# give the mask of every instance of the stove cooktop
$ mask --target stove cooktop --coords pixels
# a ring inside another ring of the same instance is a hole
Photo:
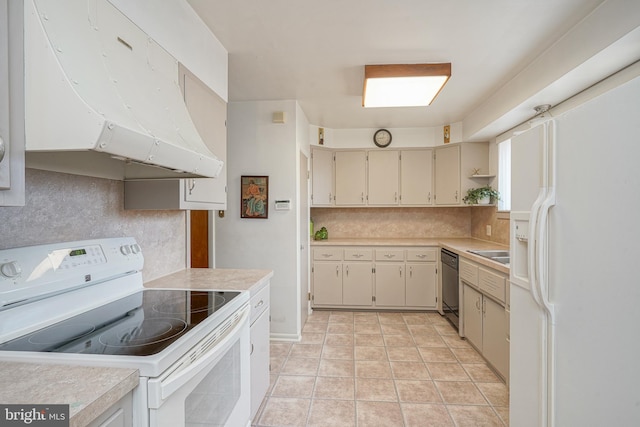
[[[141,356],[147,356],[159,353],[200,323],[212,315],[241,292],[231,291],[193,291],[146,289],[136,293],[7,342],[0,344],[0,351],[18,351]]]

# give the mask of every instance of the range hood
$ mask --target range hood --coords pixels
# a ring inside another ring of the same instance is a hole
[[[187,110],[179,84],[178,61],[106,0],[25,0],[25,130],[28,167],[65,171],[70,168],[84,170],[87,175],[126,178],[201,177],[216,178],[224,165],[209,149],[198,133]]]

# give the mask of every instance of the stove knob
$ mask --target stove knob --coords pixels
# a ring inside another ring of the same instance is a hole
[[[141,250],[140,246],[138,244],[135,244],[131,245],[131,252],[134,254],[138,254]]]
[[[20,267],[16,261],[11,261],[0,265],[0,273],[5,277],[10,278],[14,278],[20,275],[22,271]]]
[[[120,250],[123,255],[129,255],[130,253],[130,247],[128,245],[124,245],[120,247]]]

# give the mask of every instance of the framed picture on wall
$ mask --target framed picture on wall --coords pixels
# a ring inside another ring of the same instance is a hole
[[[268,218],[268,176],[241,176],[241,218],[253,218],[264,219]]]

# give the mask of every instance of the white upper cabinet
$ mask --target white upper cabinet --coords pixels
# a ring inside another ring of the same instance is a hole
[[[399,176],[400,170],[399,151],[368,151],[368,205],[397,205],[399,200]]]
[[[460,191],[460,145],[454,145],[452,146],[440,147],[435,150],[435,205],[446,205],[459,204],[461,200]]]
[[[463,198],[469,188],[485,185],[488,181],[478,181],[479,176],[484,180],[492,179],[488,173],[489,151],[487,142],[475,142],[471,143],[458,143],[435,148],[409,148],[397,150],[352,150],[321,148],[312,148],[312,188],[311,207],[362,206],[380,207],[387,206],[422,207],[434,206],[461,206]]]
[[[424,206],[433,204],[433,150],[429,149],[423,149],[419,150],[405,150],[401,151],[400,172],[401,172],[400,183],[401,187],[400,196],[400,204],[404,206]]]
[[[312,177],[311,202],[313,206],[332,206],[334,199],[334,152],[329,150],[314,148],[311,153],[311,167]]]
[[[335,151],[335,206],[364,206],[366,203],[366,151]]]

